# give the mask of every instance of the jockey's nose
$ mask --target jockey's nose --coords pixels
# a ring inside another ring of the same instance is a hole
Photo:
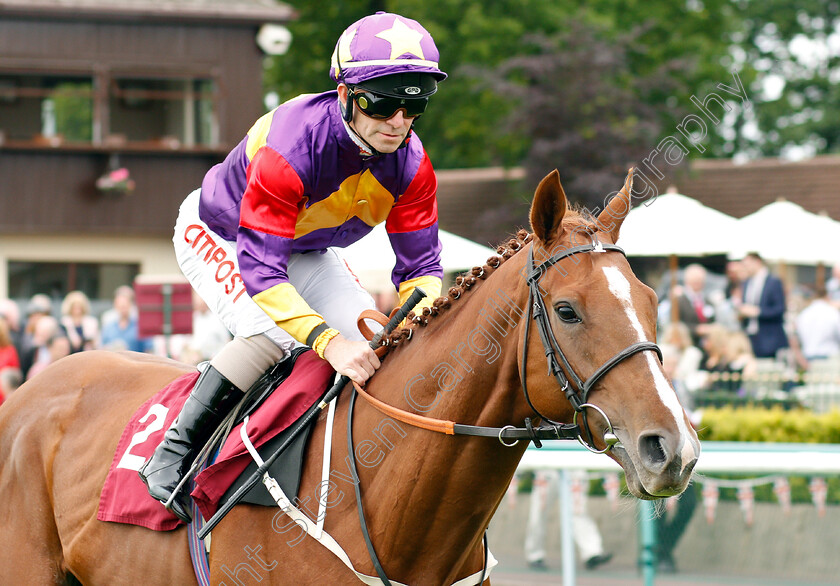
[[[398,128],[405,125],[406,121],[413,119],[408,117],[406,117],[404,109],[398,109],[392,116],[385,121],[395,128]]]

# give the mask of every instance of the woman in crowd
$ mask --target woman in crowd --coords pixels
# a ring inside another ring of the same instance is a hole
[[[0,371],[6,368],[20,368],[20,363],[17,351],[12,341],[9,327],[5,320],[0,317]]]
[[[681,322],[676,322],[666,325],[659,339],[661,344],[673,347],[677,352],[676,361],[674,367],[673,377],[683,382],[690,391],[696,390],[698,386],[698,377],[704,358],[702,350],[693,344],[691,334],[687,325]]]
[[[711,374],[708,388],[739,393],[743,387],[743,380],[755,376],[757,369],[757,364],[751,349],[749,338],[742,331],[733,331],[717,324],[711,324],[704,342],[704,349],[707,356],[703,368]]]
[[[98,348],[99,343],[99,320],[91,314],[89,298],[82,291],[72,291],[65,296],[61,308],[62,316],[60,322],[70,343],[70,349],[71,353]]]

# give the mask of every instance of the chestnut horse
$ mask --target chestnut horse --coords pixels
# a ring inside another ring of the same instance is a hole
[[[677,494],[685,489],[700,451],[698,440],[661,367],[655,342],[656,294],[634,276],[624,255],[614,245],[630,202],[630,180],[597,218],[570,209],[555,170],[537,187],[530,214],[533,235],[522,231],[483,266],[437,301],[433,311],[391,337],[397,343],[365,390],[387,404],[423,416],[479,426],[522,426],[525,420],[572,422],[575,402],[587,415],[583,438],[623,466],[631,494],[647,500]],[[193,367],[146,355],[93,351],[66,357],[23,385],[0,410],[0,584],[62,584],[75,579],[84,584],[188,584],[196,582],[189,558],[186,529],[158,532],[131,525],[101,522],[96,519],[99,495],[120,436],[131,415],[151,395]],[[482,538],[528,444],[483,437],[448,436],[395,420],[359,398],[352,423],[359,482],[370,539],[388,579],[414,585],[449,584],[482,570],[485,555]],[[303,533],[279,509],[239,504],[213,529],[210,562],[212,584],[354,584],[359,580],[338,558]],[[351,389],[345,389],[337,404],[324,529],[342,546],[356,569],[371,576],[376,572],[363,537],[348,465],[346,427]],[[326,418],[323,414],[313,430],[297,503],[311,516],[317,514]],[[543,337],[554,338],[554,354],[543,348]],[[547,327],[541,332],[533,311],[538,311]],[[548,354],[555,363],[554,372],[547,368]]]

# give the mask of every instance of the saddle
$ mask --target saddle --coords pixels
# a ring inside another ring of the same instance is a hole
[[[335,376],[333,369],[309,349],[301,348],[266,372],[245,395],[233,421],[229,423],[230,433],[220,436],[219,445],[207,448],[210,455],[206,467],[195,476],[191,494],[203,518],[208,519],[257,468],[239,434],[245,416],[249,418],[247,429],[249,440],[265,460],[286,440],[298,419],[323,396]],[[152,453],[177,415],[195,383],[199,372],[193,372],[176,379],[144,403],[134,414],[122,434],[102,490],[97,516],[98,520],[133,524],[164,531],[177,528],[182,522],[148,494],[136,471]],[[311,430],[310,425],[271,467],[270,472],[292,500],[299,490],[303,456]],[[243,502],[268,506],[276,506],[265,487],[260,484],[248,492]]]

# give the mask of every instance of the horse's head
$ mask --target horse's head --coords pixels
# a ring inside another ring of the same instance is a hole
[[[537,188],[530,213],[534,238],[525,272],[529,274],[530,304],[536,315],[530,328],[539,331],[541,318],[544,325],[539,335],[532,331],[522,342],[526,347],[525,383],[532,407],[544,418],[556,421],[570,421],[578,409],[578,420],[591,447],[605,451],[624,468],[629,489],[638,498],[666,497],[684,491],[700,452],[698,438],[663,369],[655,346],[657,301],[655,293],[635,277],[623,253],[615,245],[622,221],[630,208],[632,170],[624,187],[595,219],[570,210],[556,170],[547,176]],[[544,353],[554,365],[555,373],[545,373]]]

